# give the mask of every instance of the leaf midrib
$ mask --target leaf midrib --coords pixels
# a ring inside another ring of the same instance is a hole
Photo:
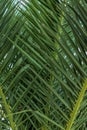
[[[87,89],[87,79],[86,79],[83,84],[82,88],[80,92],[77,100],[75,105],[74,105],[73,109],[71,113],[70,119],[67,124],[66,127],[66,129],[64,130],[71,130],[72,126],[73,126],[74,120],[75,120],[78,113],[78,111],[81,105],[81,103],[84,97],[85,93]]]

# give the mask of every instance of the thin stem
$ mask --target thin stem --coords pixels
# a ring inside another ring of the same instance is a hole
[[[71,114],[71,116],[66,128],[66,130],[71,130],[72,127],[75,119],[76,119],[77,114],[79,109],[81,105],[81,103],[84,97],[85,93],[87,89],[87,78],[83,84],[82,90],[81,91],[79,95],[75,105]]]
[[[11,112],[10,107],[7,102],[6,99],[6,98],[3,92],[1,86],[0,88],[0,95],[2,99],[6,112],[7,113],[10,124],[10,126],[12,129],[13,130],[18,130],[15,128],[16,126],[13,120],[13,114]]]

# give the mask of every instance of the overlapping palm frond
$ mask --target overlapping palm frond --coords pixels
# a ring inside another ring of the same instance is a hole
[[[66,1],[46,0],[34,0],[30,1],[26,0],[16,3],[11,0],[5,1],[7,0],[1,0],[0,3],[0,52],[0,116],[1,114],[0,129],[5,130],[12,128],[12,130],[84,130],[87,126],[87,103],[86,99],[87,95],[86,91],[87,89],[87,48],[86,44],[87,40],[87,27],[86,23],[87,9],[86,11],[87,5],[85,0],[79,1],[81,0],[76,1],[74,0],[71,2]]]

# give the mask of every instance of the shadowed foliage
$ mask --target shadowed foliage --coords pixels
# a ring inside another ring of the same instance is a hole
[[[0,130],[57,130],[86,130],[87,126],[87,69],[87,0],[73,0],[70,2],[67,0],[63,1],[51,0],[23,0],[16,2],[13,0],[0,0]]]

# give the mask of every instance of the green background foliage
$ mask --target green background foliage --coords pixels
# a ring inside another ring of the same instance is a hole
[[[86,130],[87,126],[87,69],[87,0],[74,0],[70,1],[66,0],[65,1],[49,0],[23,0],[16,2],[13,0],[0,0],[0,130],[57,130]]]

